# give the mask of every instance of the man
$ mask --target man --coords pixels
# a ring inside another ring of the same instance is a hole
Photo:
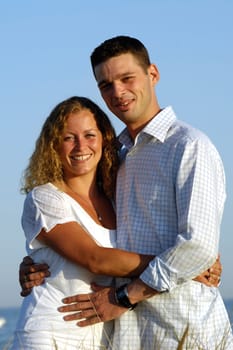
[[[171,106],[163,109],[159,105],[155,91],[155,87],[160,79],[157,67],[151,63],[146,49],[142,43],[136,39],[124,36],[120,36],[105,41],[92,52],[91,59],[93,71],[102,96],[108,107],[127,127],[121,134],[119,138],[127,152],[118,174],[116,202],[117,212],[117,246],[121,248],[146,254],[154,254],[156,257],[138,279],[133,280],[122,286],[119,279],[117,283],[118,289],[93,287],[96,293],[65,298],[64,303],[71,304],[60,308],[60,312],[79,311],[72,315],[65,316],[66,320],[77,319],[80,327],[115,318],[115,330],[111,348],[125,350],[176,349],[180,346],[187,349],[218,349],[221,343],[222,349],[233,349],[231,326],[218,289],[205,286],[192,280],[213,264],[217,256],[220,227],[225,199],[225,178],[221,160],[214,146],[204,134],[177,119]]]
[[[65,301],[78,303],[62,309],[84,310],[75,319],[87,318],[81,325],[98,322],[95,311],[103,321],[123,315],[116,321],[113,344],[116,349],[176,349],[181,342],[189,348],[215,349],[220,342],[226,341],[225,348],[229,348],[231,339],[229,321],[218,290],[204,286],[191,280],[214,263],[218,250],[219,233],[225,198],[225,183],[224,172],[221,160],[214,146],[203,133],[177,120],[171,107],[161,109],[154,89],[159,79],[158,67],[151,63],[145,47],[136,39],[120,36],[106,41],[94,50],[91,57],[93,71],[102,96],[108,107],[127,127],[120,136],[119,140],[124,144],[128,151],[118,175],[116,203],[117,207],[118,247],[147,254],[155,254],[156,258],[138,279],[132,281],[116,292],[116,304],[114,298],[114,289],[108,288],[100,291],[93,295],[81,296]],[[134,310],[126,312],[122,306],[133,307],[138,303]],[[79,301],[84,301],[84,305],[79,306]],[[96,307],[94,312],[91,303]]]

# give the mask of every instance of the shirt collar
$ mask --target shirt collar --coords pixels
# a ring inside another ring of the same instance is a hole
[[[137,136],[137,138],[140,134],[144,133],[149,135],[157,139],[161,142],[163,143],[166,137],[167,133],[170,128],[170,127],[176,119],[176,116],[171,106],[168,106],[156,115],[140,132]],[[125,145],[129,150],[133,146],[133,142],[128,132],[127,128],[125,128],[120,134],[118,138],[121,144]]]

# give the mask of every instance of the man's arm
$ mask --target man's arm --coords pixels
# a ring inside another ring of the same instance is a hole
[[[35,264],[33,260],[28,256],[26,256],[20,264],[19,269],[19,279],[20,285],[22,289],[20,293],[22,297],[24,297],[30,294],[33,287],[36,286],[43,284],[45,282],[45,278],[50,276],[50,273],[49,268],[47,264]]]
[[[64,312],[71,312],[71,314],[64,316],[64,321],[78,320],[78,326],[82,327],[100,322],[105,322],[117,318],[130,309],[131,304],[133,308],[139,302],[149,298],[159,293],[159,292],[151,288],[138,278],[134,280],[125,287],[122,294],[121,292],[118,296],[118,289],[111,287],[103,288],[94,284],[92,285],[93,293],[76,295],[63,299],[63,303],[68,305],[59,307],[57,311]],[[200,282],[204,281],[206,285],[218,287],[222,270],[222,267],[219,255],[216,261],[211,268],[195,279],[196,281]]]
[[[221,280],[222,269],[222,265],[220,260],[220,256],[219,254],[214,264],[206,271],[205,271],[194,279],[194,280],[204,284],[208,286],[217,287],[219,287]]]
[[[59,307],[57,311],[64,312],[72,312],[68,315],[64,316],[64,321],[78,320],[77,325],[81,327],[107,321],[112,320],[119,317],[128,310],[128,309],[117,304],[115,296],[116,291],[114,287],[101,287],[96,285],[92,285],[92,287],[95,292],[87,294],[82,294],[69,297],[63,299],[63,302],[68,305]]]
[[[32,259],[28,256],[26,256],[21,263],[19,269],[19,279],[20,285],[22,289],[21,292],[21,296],[25,297],[25,296],[29,295],[33,287],[43,284],[45,280],[45,278],[50,276],[49,268],[47,264],[35,264]],[[218,287],[221,278],[222,270],[222,265],[220,259],[219,255],[212,267],[194,279],[195,280],[208,286]]]

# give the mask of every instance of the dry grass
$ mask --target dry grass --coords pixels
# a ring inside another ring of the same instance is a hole
[[[219,344],[216,344],[215,348],[211,348],[211,349],[208,348],[204,345],[201,346],[195,337],[189,329],[189,326],[187,326],[183,334],[180,339],[177,337],[178,344],[177,348],[172,350],[223,350],[227,349],[227,342],[228,336],[231,332],[232,334],[233,324],[231,324],[231,328],[226,327],[225,330],[223,338]],[[151,347],[150,348],[154,350],[160,350],[163,345],[163,340],[160,339],[159,343],[155,338],[151,343]],[[105,346],[101,347],[101,350],[118,350],[120,349],[116,349],[110,342],[108,349]],[[12,343],[12,339],[11,338],[5,346],[4,346],[2,350],[9,350]],[[55,339],[53,339],[54,345],[54,350],[59,350],[59,348],[57,344]],[[88,349],[81,344],[80,344],[77,350],[86,350]],[[23,350],[23,346],[21,348],[16,350]],[[216,330],[216,337],[218,333],[218,330]],[[205,343],[203,338],[201,342]],[[69,346],[68,346],[66,350],[69,350]],[[165,339],[166,337],[166,333],[164,337]],[[135,350],[133,349],[127,349],[130,350]],[[93,349],[95,348],[93,344]],[[88,350],[93,350],[89,348]],[[146,330],[146,326],[145,324],[145,328]],[[166,349],[169,350],[171,349]]]

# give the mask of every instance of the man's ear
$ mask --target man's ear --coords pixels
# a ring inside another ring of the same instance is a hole
[[[153,83],[155,84],[159,81],[160,77],[160,73],[159,73],[158,69],[155,64],[151,64],[149,67],[148,71]]]

